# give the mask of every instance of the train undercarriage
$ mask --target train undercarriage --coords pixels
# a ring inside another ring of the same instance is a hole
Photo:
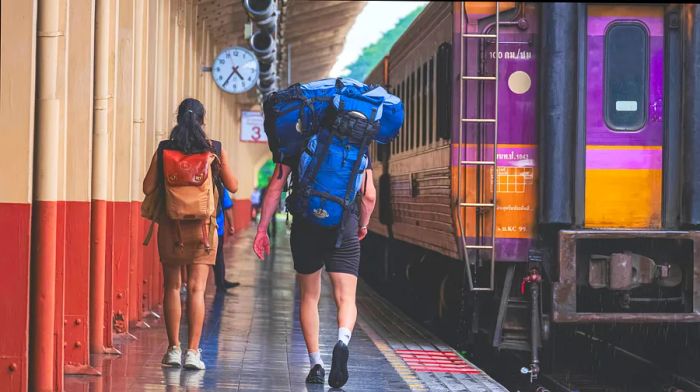
[[[496,358],[502,355],[512,355],[517,358],[506,372],[523,383],[529,382],[533,390],[547,391],[542,385],[560,385],[563,363],[569,363],[567,347],[589,347],[589,354],[598,346],[618,364],[628,363],[621,358],[661,371],[664,365],[669,365],[664,374],[672,372],[674,382],[689,391],[699,387],[700,366],[676,358],[697,356],[688,346],[700,342],[700,325],[696,299],[700,267],[699,233],[673,231],[560,231],[557,249],[543,247],[531,250],[529,262],[497,263],[495,270],[495,289],[491,292],[473,292],[463,285],[466,273],[461,262],[405,242],[372,234],[363,243],[362,276],[386,297],[403,307],[406,312],[423,322],[451,344],[470,356]],[[595,374],[607,374],[606,370],[592,363],[589,370]],[[479,273],[479,266],[474,266],[472,273]],[[481,268],[489,269],[487,262]]]

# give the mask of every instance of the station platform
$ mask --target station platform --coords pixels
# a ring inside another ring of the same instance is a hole
[[[93,363],[103,376],[66,376],[65,391],[327,391],[330,386],[304,384],[309,367],[307,353],[297,316],[299,301],[288,238],[284,225],[280,223],[273,253],[264,263],[257,260],[252,251],[253,228],[239,233],[224,245],[228,279],[240,282],[241,286],[231,289],[226,293],[217,293],[210,277],[206,295],[206,315],[201,347],[206,371],[195,371],[161,367],[160,360],[168,344],[163,322],[155,317],[147,320],[150,327],[136,330],[131,337],[121,337],[116,347],[122,356],[93,356]],[[343,391],[508,391],[487,375],[389,303],[360,281],[358,289],[358,321],[350,342],[349,379]],[[321,328],[321,353],[326,366],[326,381],[330,370],[332,349],[337,340],[336,312],[328,277],[324,275],[320,308]],[[182,324],[181,341],[186,343],[186,323]]]

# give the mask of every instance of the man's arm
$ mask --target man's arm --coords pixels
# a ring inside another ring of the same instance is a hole
[[[265,258],[270,251],[269,246],[269,239],[267,235],[267,230],[274,214],[277,210],[282,191],[289,175],[291,171],[291,167],[281,164],[277,164],[262,202],[260,223],[258,225],[256,237],[254,241],[254,250],[256,254],[261,260]]]
[[[373,173],[371,169],[365,170],[365,177],[363,181],[363,185],[360,212],[358,236],[361,241],[367,235],[367,227],[376,203],[376,189],[373,180]]]
[[[224,210],[225,221],[228,228],[229,235],[233,235],[235,231],[234,227],[233,212],[232,214],[233,208],[229,208]]]

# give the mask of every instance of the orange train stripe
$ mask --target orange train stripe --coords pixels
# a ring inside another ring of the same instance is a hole
[[[586,171],[585,212],[585,226],[591,228],[661,228],[661,196],[662,170],[627,170],[623,169],[613,170],[590,169]]]
[[[618,5],[614,6],[610,5],[589,5],[587,12],[589,17],[613,16],[618,17],[660,17],[663,13],[663,7],[657,6],[642,6],[634,5],[636,6]]]

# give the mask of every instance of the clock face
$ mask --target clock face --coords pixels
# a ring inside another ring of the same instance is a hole
[[[212,67],[212,75],[217,86],[221,89],[231,94],[242,93],[249,90],[256,85],[259,75],[259,64],[254,54],[250,51],[244,48],[238,47],[232,47],[223,50],[217,57]]]

